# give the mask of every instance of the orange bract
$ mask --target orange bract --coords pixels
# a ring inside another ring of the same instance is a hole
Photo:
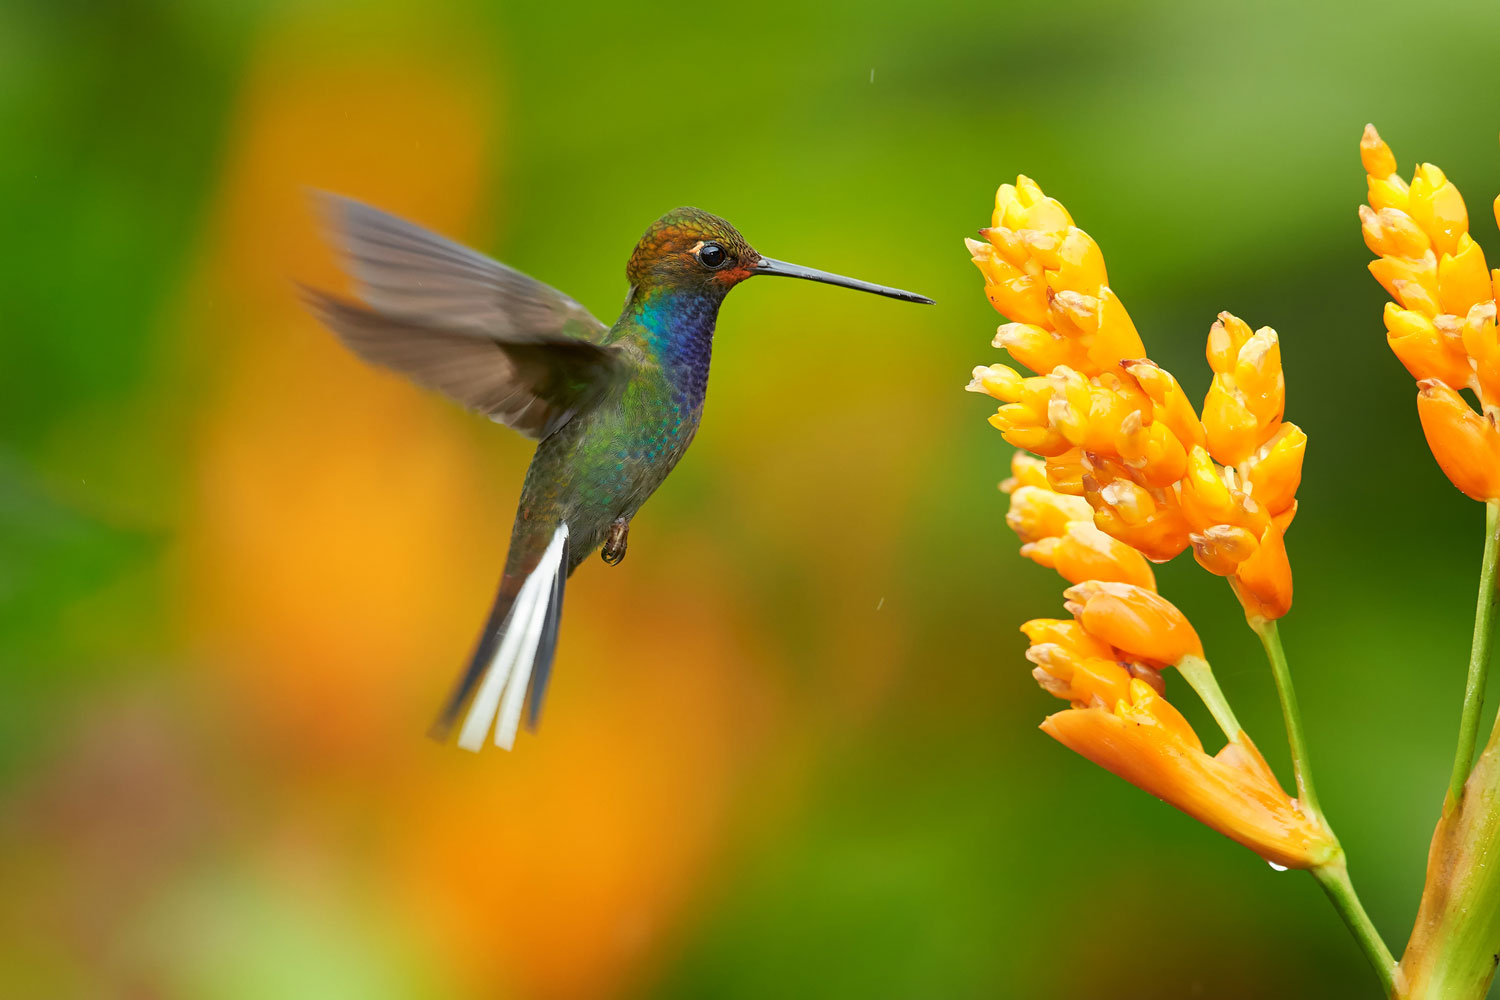
[[[1040,728],[1073,750],[1280,865],[1303,868],[1316,866],[1332,857],[1338,846],[1323,824],[1287,796],[1246,733],[1241,731],[1216,755],[1208,755],[1190,723],[1166,700],[1161,675],[1153,666],[1202,656],[1196,635],[1179,610],[1153,592],[1125,585],[1093,582],[1066,591],[1073,620],[1038,619],[1021,626],[1030,643],[1026,656],[1035,666],[1033,676],[1046,691],[1071,703],[1070,709],[1049,716]]]
[[[1055,739],[1115,774],[1256,852],[1267,860],[1287,868],[1311,868],[1329,860],[1339,850],[1336,841],[1318,819],[1305,813],[1282,789],[1249,737],[1243,733],[1211,757],[1181,715],[1147,685],[1136,680],[1130,686],[1128,699],[1121,698],[1112,708],[1072,708],[1049,716],[1040,727]]]

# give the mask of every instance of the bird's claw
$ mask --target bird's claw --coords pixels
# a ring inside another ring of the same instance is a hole
[[[617,517],[611,524],[601,551],[601,557],[605,563],[612,566],[620,563],[626,554],[629,526],[628,520],[623,517]]]

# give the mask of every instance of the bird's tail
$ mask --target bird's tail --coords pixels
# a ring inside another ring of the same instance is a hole
[[[433,737],[444,740],[468,704],[458,739],[459,747],[479,752],[493,728],[495,744],[507,750],[512,748],[530,687],[529,725],[535,726],[545,692],[556,647],[565,583],[569,567],[568,528],[564,522],[555,529],[543,555],[516,588],[515,577],[507,574],[468,668],[460,679],[432,730]]]

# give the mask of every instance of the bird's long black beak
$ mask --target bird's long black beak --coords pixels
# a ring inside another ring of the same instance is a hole
[[[933,304],[933,300],[922,295],[891,287],[871,283],[766,257],[762,257],[751,270],[756,274],[791,277],[814,281],[872,293],[911,302]]]

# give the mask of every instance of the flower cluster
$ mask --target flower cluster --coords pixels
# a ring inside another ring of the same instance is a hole
[[[1025,176],[999,189],[992,226],[966,242],[993,305],[1013,321],[1000,327],[993,343],[1038,374],[1028,377],[1003,364],[977,367],[969,387],[1003,403],[990,419],[1009,443],[1044,458],[1045,472],[1034,474],[1061,496],[1083,498],[1099,531],[1155,561],[1169,560],[1191,545],[1197,561],[1212,573],[1229,578],[1249,618],[1274,621],[1292,606],[1292,577],[1282,537],[1294,514],[1306,435],[1283,418],[1285,388],[1276,333],[1267,327],[1257,331],[1225,312],[1210,331],[1207,352],[1214,376],[1200,416],[1173,375],[1146,359],[1139,334],[1120,300],[1108,286],[1102,255],[1095,241],[1075,225],[1066,210]],[[1059,551],[1099,546],[1071,528],[1031,540],[1028,555],[1050,566]],[[1023,509],[1037,502],[1028,494]]]
[[[1436,165],[1418,165],[1409,184],[1399,176],[1392,149],[1367,125],[1359,149],[1368,178],[1369,202],[1358,209],[1365,243],[1378,256],[1369,269],[1395,300],[1386,304],[1384,317],[1391,349],[1418,382],[1418,413],[1428,444],[1444,473],[1466,496],[1485,501],[1500,499],[1500,341],[1497,337],[1495,291],[1500,272],[1490,273],[1482,250],[1469,234],[1467,209],[1459,191]],[[1471,389],[1478,398],[1481,412],[1475,412],[1459,393]],[[1500,220],[1500,199],[1496,200],[1496,215]]]
[[[1284,867],[1316,867],[1339,850],[1319,816],[1287,796],[1219,693],[1196,632],[1181,611],[1158,593],[1151,562],[1169,560],[1190,546],[1201,565],[1231,580],[1250,617],[1273,621],[1291,604],[1291,575],[1281,537],[1295,512],[1305,435],[1283,419],[1284,383],[1275,331],[1255,330],[1225,312],[1214,325],[1207,344],[1214,380],[1199,414],[1173,375],[1148,360],[1135,325],[1109,285],[1100,248],[1035,182],[1023,177],[999,189],[992,225],[967,244],[992,304],[1012,321],[999,328],[994,343],[1037,374],[1026,376],[1004,364],[975,368],[970,388],[1002,403],[990,420],[1018,450],[1002,489],[1011,496],[1007,522],[1020,538],[1022,555],[1056,571],[1072,585],[1064,593],[1069,619],[1038,619],[1022,625],[1036,681],[1070,706],[1048,717],[1041,728],[1062,743]],[[1167,697],[1163,671],[1176,667],[1204,697],[1229,742],[1213,756]]]
[[[1199,636],[1179,609],[1157,593],[1149,564],[1139,552],[1095,528],[1087,502],[1051,489],[1042,462],[1018,452],[1012,462],[1012,477],[1001,486],[1012,496],[1007,521],[1023,541],[1022,554],[1053,568],[1073,585],[1063,593],[1071,619],[1036,619],[1022,625],[1035,678],[1043,689],[1071,705],[1045,719],[1041,728],[1059,742],[1283,867],[1314,867],[1330,858],[1338,847],[1322,823],[1286,795],[1247,734],[1232,724],[1226,745],[1215,755],[1208,754],[1193,727],[1167,699],[1162,672],[1169,667],[1208,672]]]

